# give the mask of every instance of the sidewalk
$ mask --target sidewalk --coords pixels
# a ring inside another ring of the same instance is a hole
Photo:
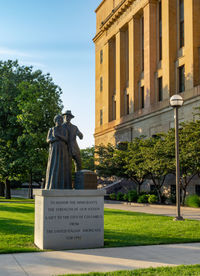
[[[105,202],[104,207],[106,208],[122,210],[127,211],[139,212],[144,213],[160,215],[175,217],[176,215],[176,206],[156,205],[135,204],[129,204],[121,202],[109,201],[110,200],[106,201]],[[181,207],[181,214],[185,219],[189,219],[200,220],[200,208]]]
[[[193,244],[180,244],[172,245],[142,246],[132,247],[110,248],[93,249],[83,250],[57,251],[49,252],[29,253],[7,254],[0,255],[0,275],[5,276],[46,276],[73,273],[102,272],[120,270],[128,270],[132,269],[165,266],[169,266],[185,264],[200,264],[200,243]]]

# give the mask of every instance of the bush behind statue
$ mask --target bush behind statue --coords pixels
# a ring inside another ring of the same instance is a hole
[[[118,201],[122,201],[123,199],[124,194],[122,192],[118,192],[116,198]]]
[[[148,200],[149,196],[150,195],[144,194],[140,196],[139,197],[137,201],[139,203],[148,203]]]
[[[186,198],[186,206],[190,207],[199,208],[200,206],[200,197],[197,195],[191,195],[187,197]]]
[[[158,203],[158,197],[156,195],[152,194],[153,195],[149,195],[148,198],[148,203],[150,204],[154,204]]]
[[[137,202],[138,196],[137,192],[134,190],[130,191],[129,191],[127,195],[129,203],[130,202]]]

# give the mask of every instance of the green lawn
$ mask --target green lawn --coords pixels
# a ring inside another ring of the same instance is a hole
[[[105,227],[105,247],[129,246],[134,245],[145,245],[158,244],[173,243],[196,242],[200,242],[200,221],[189,220],[174,222],[173,218],[153,215],[106,209],[104,221]],[[34,204],[30,203],[0,203],[0,253],[36,251],[39,250],[33,245],[34,223]]]
[[[105,215],[104,219],[105,225],[104,232],[105,230],[105,247],[116,247],[123,246],[142,245],[165,244],[175,243],[196,242],[200,242],[200,221],[189,220],[181,221],[173,221],[173,217],[168,217],[164,216],[154,215],[124,211],[107,209],[105,211]]]
[[[67,274],[65,275],[72,276],[87,276],[136,276],[184,276],[195,276],[200,275],[200,265],[190,265],[188,266],[166,267],[154,268],[143,269],[139,269],[131,271],[118,271],[103,273],[97,273],[79,274]]]
[[[34,228],[34,204],[28,203],[23,204],[19,203],[0,203],[0,253],[26,252],[33,251],[38,251],[38,249],[34,246],[33,242]]]
[[[13,197],[10,199],[5,199],[5,197],[1,197],[0,195],[0,202],[14,202],[12,203],[17,202],[34,202],[34,199],[23,198],[19,197]]]

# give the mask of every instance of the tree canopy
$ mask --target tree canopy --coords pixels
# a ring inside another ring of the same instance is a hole
[[[52,79],[49,74],[43,74],[41,70],[34,71],[32,66],[22,66],[16,61],[9,60],[4,62],[0,60],[0,170],[0,180],[9,185],[9,181],[15,179],[27,180],[31,175],[31,178],[39,174],[39,178],[43,177],[46,169],[46,162],[48,146],[46,142],[46,137],[48,129],[52,126],[54,116],[62,111],[61,95],[62,91],[58,86],[54,84]],[[7,196],[10,196],[8,192]]]

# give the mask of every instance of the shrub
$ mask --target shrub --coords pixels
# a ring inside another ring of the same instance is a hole
[[[128,201],[128,194],[124,194],[123,196],[123,200],[126,201]]]
[[[152,194],[153,195],[149,195],[148,198],[148,203],[153,204],[157,203],[158,201],[158,199],[156,195]]]
[[[200,207],[200,197],[197,195],[191,195],[187,197],[186,200],[186,205],[190,207],[194,207],[196,208]]]
[[[137,202],[138,196],[136,191],[134,190],[130,191],[128,193],[128,201],[131,202]]]
[[[140,196],[139,197],[137,201],[139,203],[148,203],[148,201],[149,195],[145,194]]]
[[[119,201],[123,200],[123,195],[125,195],[121,192],[118,192],[117,195],[116,199]]]
[[[115,200],[116,198],[116,194],[115,193],[111,193],[110,195],[109,193],[109,196],[111,200]]]

